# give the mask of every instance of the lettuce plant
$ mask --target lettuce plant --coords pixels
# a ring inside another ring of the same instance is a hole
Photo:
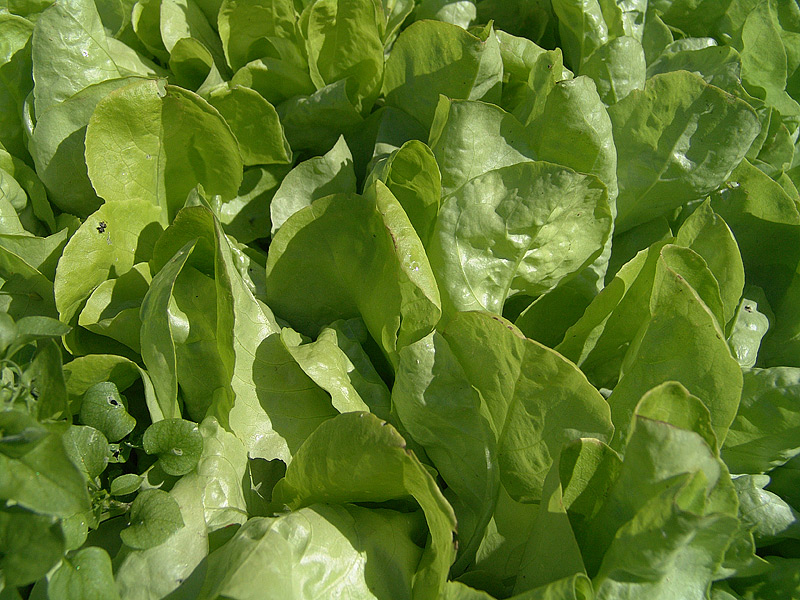
[[[0,0],[0,600],[306,600],[340,598],[380,600],[791,600],[800,595],[800,8],[793,0],[580,0]]]

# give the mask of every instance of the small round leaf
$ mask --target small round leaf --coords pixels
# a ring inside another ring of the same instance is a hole
[[[110,485],[110,493],[114,496],[122,496],[133,493],[139,490],[142,484],[143,480],[142,476],[130,473],[121,475],[113,480]]]
[[[120,532],[121,539],[128,546],[135,549],[145,549],[157,546],[164,542],[184,525],[179,505],[172,496],[162,490],[150,489],[142,492],[136,497],[131,506],[130,513],[130,526]]]
[[[87,390],[84,396],[80,412],[80,418],[83,424],[88,425],[102,432],[110,442],[117,442],[133,430],[136,424],[136,419],[129,414],[115,384],[111,382],[101,382],[94,385]]]
[[[87,426],[76,426],[72,425],[65,433],[63,439],[66,452],[72,461],[89,479],[93,479],[102,473],[108,464],[109,458],[108,442],[105,436],[97,429]]]
[[[203,448],[203,439],[196,423],[178,418],[159,421],[148,427],[143,436],[143,445],[146,453],[157,455],[159,459],[158,463],[165,473],[176,476],[184,475],[194,469],[200,458]]]

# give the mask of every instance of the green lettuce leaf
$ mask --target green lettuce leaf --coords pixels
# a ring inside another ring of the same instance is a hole
[[[413,541],[418,536],[422,519],[418,513],[401,513],[383,509],[368,509],[349,504],[341,505],[316,504],[273,518],[256,517],[247,521],[229,542],[209,556],[207,575],[198,599],[220,598],[242,599],[265,593],[272,598],[296,599],[345,593],[358,598],[371,599],[386,598],[411,599],[412,575],[423,552]],[[254,571],[270,575],[269,591],[264,591],[262,582],[251,576]]]
[[[700,199],[721,185],[743,158],[760,129],[756,114],[746,103],[706,83],[696,75],[680,71],[655,76],[649,79],[644,89],[635,91],[609,109],[619,163],[629,167],[618,172],[620,191],[617,201],[618,217],[615,228],[620,232],[669,212],[690,201]],[[653,113],[660,115],[657,121],[650,118]]]
[[[546,292],[587,265],[599,255],[610,232],[611,220],[607,189],[597,178],[544,162],[525,162],[488,172],[471,180],[442,204],[430,247],[431,263],[441,287],[446,311],[461,310],[485,310],[500,314],[507,298],[518,293],[536,295]]]
[[[382,183],[378,182],[363,196],[339,194],[322,198],[296,213],[282,226],[272,243],[267,265],[267,303],[302,333],[313,336],[325,325],[337,319],[361,316],[372,336],[392,363],[396,363],[398,350],[428,334],[439,320],[439,293],[420,240],[399,203]]]
[[[450,506],[440,492],[433,478],[412,452],[407,449],[405,442],[393,427],[369,414],[356,412],[339,415],[319,427],[298,451],[288,469],[285,477],[275,488],[273,499],[279,505],[284,504],[295,510],[318,503],[337,504],[349,502],[383,502],[412,496],[422,509],[430,532],[429,538],[413,577],[412,587],[414,599],[437,599],[446,579],[448,570],[455,556],[455,519]],[[335,450],[338,458],[332,461],[320,460]],[[363,464],[367,468],[355,468]]]
[[[337,193],[356,192],[356,183],[352,156],[345,139],[341,136],[334,146],[322,156],[314,157],[295,166],[284,178],[272,199],[269,207],[272,226],[273,237],[277,231],[290,216],[322,197]]]
[[[191,92],[155,81],[145,81],[120,88],[99,102],[90,120],[86,133],[86,153],[89,177],[99,196],[112,204],[133,197],[150,202],[161,209],[162,223],[170,223],[189,193],[199,182],[210,195],[219,194],[225,200],[235,198],[242,178],[242,163],[236,139],[220,114],[204,100]],[[133,130],[123,125],[131,119],[135,119],[139,126]]]
[[[383,89],[388,105],[397,107],[416,117],[424,126],[429,127],[433,121],[440,94],[453,99],[482,100],[489,102],[499,102],[503,70],[499,46],[495,33],[490,26],[476,37],[459,26],[437,21],[418,21],[404,30],[398,38],[386,62]]]

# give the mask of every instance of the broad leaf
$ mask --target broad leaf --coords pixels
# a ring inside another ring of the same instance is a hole
[[[267,300],[277,313],[306,335],[315,335],[321,327],[337,319],[361,316],[370,332],[391,362],[396,362],[398,349],[427,335],[439,319],[439,294],[422,245],[400,204],[382,183],[378,182],[365,196],[339,194],[320,199],[293,215],[281,228],[272,243],[267,265]]]
[[[455,520],[452,510],[429,473],[411,451],[407,450],[405,442],[392,426],[367,413],[347,413],[330,420],[319,427],[299,450],[286,472],[286,477],[277,485],[273,496],[276,502],[297,509],[318,503],[337,504],[348,502],[382,502],[412,496],[423,510],[430,534],[416,572],[413,583],[413,598],[436,599],[446,579],[448,570],[455,556]],[[337,459],[329,462],[323,459],[336,449]],[[349,481],[346,487],[340,484],[345,478]]]
[[[37,21],[34,29],[32,47],[35,111],[40,116],[49,108],[67,99],[90,85],[123,76],[108,51],[105,31],[94,3],[88,0],[70,0],[55,3],[43,13]]]
[[[669,212],[690,201],[700,199],[723,183],[730,173],[741,161],[760,129],[756,114],[746,103],[715,87],[709,85],[696,75],[680,71],[655,76],[649,79],[644,89],[635,91],[619,103],[609,108],[619,163],[629,166],[618,172],[620,192],[617,202],[618,216],[615,228],[620,232]],[[660,115],[657,120],[652,118],[653,113]]]
[[[634,407],[644,392],[666,381],[673,380],[681,382],[708,407],[717,439],[722,443],[737,410],[742,387],[741,369],[731,354],[719,324],[711,311],[685,277],[681,276],[674,263],[664,252],[665,247],[656,265],[652,296],[649,302],[651,318],[638,331],[626,354],[622,367],[622,376],[609,400],[618,434],[617,443],[625,439]]]
[[[271,231],[273,236],[289,217],[314,201],[325,196],[337,193],[355,192],[356,182],[350,151],[343,137],[340,137],[334,146],[322,156],[312,158],[297,165],[284,178],[271,201],[269,207],[272,225]]]
[[[593,176],[579,174],[569,169],[544,162],[526,162],[488,172],[470,181],[442,204],[430,247],[431,263],[442,290],[446,310],[486,310],[500,315],[507,298],[518,293],[536,296],[549,290],[587,265],[600,254],[612,227],[606,187]]]
[[[383,89],[388,105],[397,107],[416,117],[427,128],[432,122],[440,94],[455,99],[481,100],[495,102],[499,100],[503,69],[499,46],[494,31],[489,27],[477,37],[457,26],[436,21],[419,21],[406,28],[398,38],[386,63]]]
[[[112,276],[119,276],[127,272],[136,264],[149,259],[156,239],[163,229],[159,224],[159,212],[157,208],[142,200],[126,200],[114,203],[107,203],[86,219],[76,233],[70,238],[59,261],[55,278],[55,297],[61,321],[70,322],[96,287]]]
[[[288,599],[346,594],[354,598],[374,599],[391,597],[410,600],[414,572],[422,552],[413,540],[425,526],[419,512],[407,514],[381,509],[366,509],[354,505],[332,506],[321,503],[273,518],[255,517],[244,524],[232,539],[208,557],[208,572],[198,599],[244,598],[263,593],[262,582],[252,577],[252,571],[269,575],[270,594]]]
[[[130,526],[120,532],[121,539],[129,547],[142,550],[160,545],[184,525],[179,505],[168,493],[157,489],[150,489],[141,492],[132,503],[129,516]]]
[[[86,153],[89,176],[98,195],[111,205],[134,196],[161,208],[162,223],[169,223],[183,205],[190,190],[200,183],[210,195],[219,194],[225,200],[235,197],[242,179],[242,164],[236,139],[220,114],[204,100],[191,92],[156,81],[145,81],[124,87],[110,94],[98,103],[86,130]],[[134,130],[124,124],[135,118],[138,125]]]
[[[210,93],[208,99],[211,105],[218,110],[230,127],[238,143],[244,165],[286,164],[292,162],[292,154],[288,142],[285,138],[277,113],[272,105],[256,92],[248,88],[238,86],[217,88]]]
[[[796,396],[800,391],[800,373],[796,368],[784,367],[774,367],[769,369],[759,369],[745,370],[741,401],[735,418],[732,424],[722,452],[723,457],[733,473],[765,473],[786,462],[800,452],[800,446],[796,441],[795,427],[799,425]]]

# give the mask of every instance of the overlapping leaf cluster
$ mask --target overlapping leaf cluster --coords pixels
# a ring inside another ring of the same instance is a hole
[[[420,0],[0,0],[0,599],[388,599],[440,600],[791,599],[800,595],[800,154],[800,7],[792,0]]]

